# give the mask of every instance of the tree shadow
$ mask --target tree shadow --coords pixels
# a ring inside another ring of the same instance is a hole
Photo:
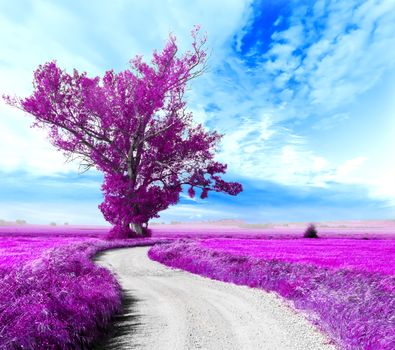
[[[136,304],[140,300],[132,296],[129,292],[123,291],[122,306],[121,312],[113,316],[111,324],[105,334],[104,333],[91,348],[93,350],[110,350],[133,349],[142,345],[137,343],[136,343],[132,336],[143,324],[141,321],[141,315],[136,312]]]

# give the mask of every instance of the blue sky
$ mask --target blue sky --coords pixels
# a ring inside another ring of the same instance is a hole
[[[395,145],[395,3],[391,0],[373,1],[228,1],[113,1],[26,1],[13,2],[0,0],[0,92],[27,96],[32,90],[32,73],[39,64],[54,59],[67,70],[76,69],[100,76],[108,69],[123,70],[135,54],[142,54],[148,59],[153,49],[162,47],[170,31],[176,34],[182,50],[190,44],[189,32],[194,24],[199,24],[207,31],[211,53],[208,72],[193,83],[187,97],[196,120],[225,134],[217,159],[228,163],[228,179],[243,182],[245,190],[238,198],[213,193],[207,200],[191,200],[183,195],[179,204],[163,212],[159,221],[234,218],[255,222],[273,222],[395,218],[395,165],[392,155]],[[33,223],[66,222],[80,224],[104,224],[97,206],[101,201],[100,187],[102,175],[94,171],[78,176],[78,164],[64,162],[62,154],[55,151],[40,130],[30,128],[31,118],[23,113],[5,106],[3,101],[0,105],[0,219],[24,219]]]

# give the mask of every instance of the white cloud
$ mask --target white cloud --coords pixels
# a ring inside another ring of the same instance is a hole
[[[317,1],[312,12],[306,12],[306,6],[297,7],[289,20],[290,26],[285,30],[274,33],[268,50],[259,57],[254,46],[244,58],[240,55],[244,32],[240,32],[236,41],[236,51],[225,49],[222,62],[215,61],[212,73],[201,79],[201,83],[196,85],[195,95],[201,104],[202,96],[207,103],[215,103],[221,110],[207,114],[205,118],[209,125],[225,133],[219,159],[228,163],[231,172],[252,178],[305,186],[327,186],[332,182],[363,184],[372,188],[372,182],[366,176],[366,167],[377,168],[372,178],[389,169],[387,161],[373,167],[374,153],[387,152],[387,148],[379,148],[374,139],[358,139],[360,111],[355,107],[366,99],[367,95],[376,91],[387,74],[395,71],[395,3],[391,1],[367,1],[363,2]],[[348,136],[351,146],[339,151],[336,135],[341,133],[341,127],[346,124],[351,131]],[[356,145],[370,143],[372,150],[368,156]],[[315,133],[323,136],[321,143],[311,144]],[[256,54],[258,67],[251,67],[248,62]],[[393,119],[393,110],[388,110],[387,119]],[[245,32],[251,28],[251,20],[246,26]],[[375,110],[373,104],[371,109],[373,119]],[[328,146],[333,143],[333,152]]]
[[[236,209],[227,208],[227,212],[225,214],[222,207],[215,207],[207,205],[179,204],[177,206],[173,206],[168,209],[164,212],[159,215],[161,215],[158,221],[164,220],[168,221],[187,220],[198,220],[204,217],[204,220],[208,220],[226,218],[230,218],[234,219],[240,217],[240,212]]]
[[[23,170],[33,175],[47,175],[61,172],[78,171],[78,165],[76,162],[72,163],[65,163],[65,159],[61,152],[56,151],[54,147],[49,143],[44,132],[36,128],[30,128],[30,117],[9,108],[8,106],[0,105],[0,112],[3,116],[0,123],[1,128],[0,131],[1,135],[0,140],[0,169],[4,172],[10,172],[18,169]]]
[[[189,195],[182,192],[181,194],[180,192],[180,197],[188,201],[197,202],[198,202],[198,198],[196,196],[192,198]]]
[[[338,167],[337,171],[336,172],[336,178],[341,182],[342,178],[347,179],[349,175],[356,171],[361,167],[363,163],[364,163],[369,159],[366,157],[360,156],[346,161],[345,163]]]
[[[385,71],[394,67],[395,63],[395,29],[393,25],[395,18],[395,3],[391,1],[367,1],[358,6],[350,2],[338,2],[332,1],[328,8],[328,16],[327,20],[317,17],[310,18],[311,22],[318,20],[325,22],[325,28],[318,40],[314,41],[305,51],[306,56],[303,61],[297,76],[300,82],[309,86],[309,91],[306,97],[309,101],[327,110],[334,109],[346,103],[354,100],[361,94],[373,87]],[[307,37],[314,35],[315,27],[305,27]]]

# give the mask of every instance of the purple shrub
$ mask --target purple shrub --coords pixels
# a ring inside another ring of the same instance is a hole
[[[304,233],[303,237],[306,238],[318,238],[317,230],[314,224],[310,223],[312,224],[309,224]]]
[[[116,226],[114,228],[110,230],[108,234],[106,235],[106,239],[111,239],[109,240],[118,239],[125,239],[125,230]],[[127,238],[129,239],[133,238],[134,239],[140,239],[143,237],[147,238],[152,236],[152,230],[147,228],[148,227],[143,227],[142,230],[144,231],[144,235],[138,234],[131,230],[129,230],[127,234]]]
[[[366,271],[359,269],[329,268],[316,263],[303,263],[285,260],[283,253],[283,259],[268,259],[253,253],[248,255],[246,250],[226,250],[227,240],[213,240],[222,241],[223,249],[212,249],[199,242],[183,240],[154,246],[149,250],[149,257],[168,266],[181,269],[214,279],[276,292],[283,297],[292,301],[295,307],[306,311],[313,322],[344,350],[395,350],[395,275]],[[262,246],[271,241],[262,240]],[[303,242],[299,245],[304,248]]]

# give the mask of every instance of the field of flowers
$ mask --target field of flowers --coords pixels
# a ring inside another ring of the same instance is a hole
[[[377,239],[371,240],[349,239],[298,239],[264,240],[266,241],[252,239],[248,240],[242,239],[208,239],[201,242],[201,246],[207,248],[230,253],[267,260],[276,260],[293,263],[302,263],[315,265],[332,269],[347,269],[379,273],[389,275],[395,275],[395,240],[385,240]]]
[[[118,311],[121,305],[121,289],[115,278],[109,271],[94,264],[91,259],[96,253],[109,248],[152,244],[153,240],[123,241],[107,241],[103,239],[107,230],[93,228],[86,230],[76,228],[26,227],[2,227],[0,231],[0,349],[90,349],[92,344],[107,328],[113,315]]]
[[[356,228],[347,236],[347,230],[332,228],[320,229],[320,240],[300,239],[304,227],[245,227],[213,225],[153,225],[153,238],[143,240],[109,241],[104,239],[108,229],[100,227],[59,227],[22,225],[13,227],[0,225],[0,349],[90,349],[97,339],[108,327],[112,316],[121,306],[121,290],[118,283],[108,270],[97,266],[91,260],[94,255],[103,250],[118,247],[159,244],[150,249],[150,257],[165,264],[215,279],[274,291],[291,302],[306,314],[343,349],[395,349],[395,241],[390,227],[373,232]]]
[[[313,239],[225,239],[181,240],[152,247],[149,252],[150,258],[172,267],[179,268],[214,279],[276,292],[281,296],[291,301],[295,307],[305,312],[308,317],[342,349],[353,350],[395,350],[395,241],[387,234],[385,239],[344,239],[337,238]]]

